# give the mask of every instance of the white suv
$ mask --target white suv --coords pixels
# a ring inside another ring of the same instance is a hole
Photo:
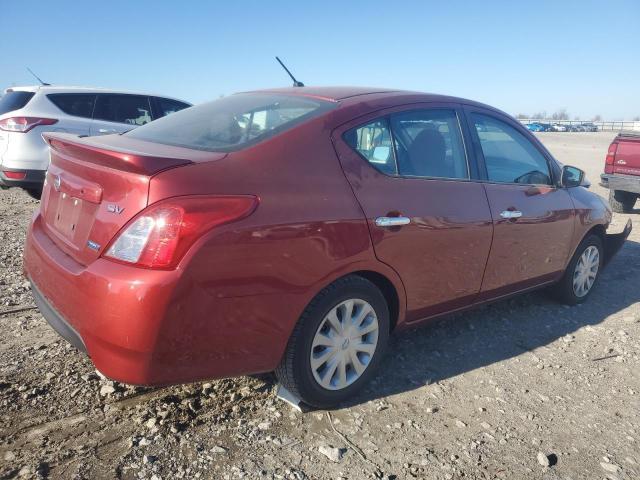
[[[38,199],[49,162],[48,148],[41,136],[43,132],[55,131],[84,135],[99,135],[121,133],[171,113],[189,107],[189,103],[176,99],[129,92],[112,91],[104,89],[48,86],[9,87],[0,99],[0,188],[15,186],[23,188]]]

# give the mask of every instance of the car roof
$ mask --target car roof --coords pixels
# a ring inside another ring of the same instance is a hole
[[[99,87],[66,86],[52,85],[34,85],[32,86],[13,86],[4,90],[4,93],[8,93],[14,91],[37,92],[41,92],[46,94],[51,93],[103,93],[126,94],[150,96],[166,98],[176,100],[185,103],[192,103],[170,96],[157,94],[153,93],[136,91],[132,91]]]
[[[294,95],[314,97],[332,101],[338,101],[358,96],[376,94],[380,94],[397,92],[400,90],[395,90],[384,88],[363,87],[349,86],[307,86],[303,87],[293,87],[264,89],[243,93],[274,93],[288,95]]]
[[[471,100],[463,98],[445,95],[406,90],[384,88],[368,87],[346,86],[306,86],[304,87],[296,87],[278,88],[257,90],[243,93],[270,93],[312,97],[342,103],[355,103],[373,100],[381,100],[394,98],[401,102],[406,99],[410,99],[419,102],[433,103],[434,102],[443,102],[458,103],[483,107],[491,110],[500,111],[494,107]]]

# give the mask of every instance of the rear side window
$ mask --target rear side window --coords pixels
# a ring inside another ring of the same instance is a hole
[[[273,94],[248,93],[234,95],[192,107],[157,120],[149,124],[126,133],[130,137],[157,143],[211,151],[234,151],[256,143],[291,128],[297,124],[332,108],[337,104],[332,102],[304,97]]]
[[[376,168],[384,173],[392,175],[396,174],[397,170],[389,126],[386,119],[380,119],[349,131],[344,134],[344,138],[347,144],[357,151],[371,164]]]
[[[4,114],[25,107],[34,95],[34,92],[16,91],[9,91],[3,95],[0,99],[0,114]]]
[[[458,119],[455,110],[443,109],[431,109],[398,113],[353,129],[344,134],[345,141],[362,155],[372,166],[385,174],[415,177],[434,178],[469,179],[469,174],[465,150]]]
[[[158,97],[156,97],[156,103],[158,107],[157,118],[163,117],[172,113],[174,113],[189,107],[190,105],[175,100]]]
[[[152,121],[151,110],[148,97],[136,95],[100,94],[97,99],[94,115],[94,119],[104,120],[108,121],[133,125],[143,125]]]
[[[542,154],[521,132],[507,123],[490,116],[474,113],[472,117],[480,142],[489,180],[494,182],[507,183],[537,184],[552,185],[549,167],[546,159]]]
[[[91,118],[93,113],[94,105],[96,98],[96,94],[50,94],[46,97],[66,114],[80,117]]]

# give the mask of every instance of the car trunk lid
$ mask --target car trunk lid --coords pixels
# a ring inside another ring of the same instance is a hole
[[[632,175],[640,175],[640,133],[630,133],[628,134],[622,134],[618,135],[615,141],[617,143],[617,147],[613,161],[613,173]]]
[[[134,141],[115,135],[100,137],[80,138],[69,134],[47,133],[42,135],[50,146],[50,162],[41,203],[41,214],[47,234],[62,250],[81,264],[87,265],[98,257],[121,228],[148,205],[149,181],[152,176],[168,169],[185,166],[204,159],[203,153],[177,147],[173,148],[142,141]],[[226,155],[208,153],[208,159]]]

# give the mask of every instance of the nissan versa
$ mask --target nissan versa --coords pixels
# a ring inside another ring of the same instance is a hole
[[[44,133],[52,154],[40,207],[28,231],[24,267],[41,313],[62,336],[89,354],[96,367],[109,378],[132,384],[170,384],[275,370],[280,382],[303,401],[318,407],[334,406],[358,390],[380,365],[390,333],[445,314],[547,285],[568,305],[583,302],[593,290],[603,266],[627,238],[632,225],[615,235],[606,233],[612,215],[608,206],[588,189],[582,170],[558,164],[540,142],[513,118],[489,106],[458,98],[391,90],[301,87],[237,94],[175,113],[123,134],[84,138],[62,133]]]

